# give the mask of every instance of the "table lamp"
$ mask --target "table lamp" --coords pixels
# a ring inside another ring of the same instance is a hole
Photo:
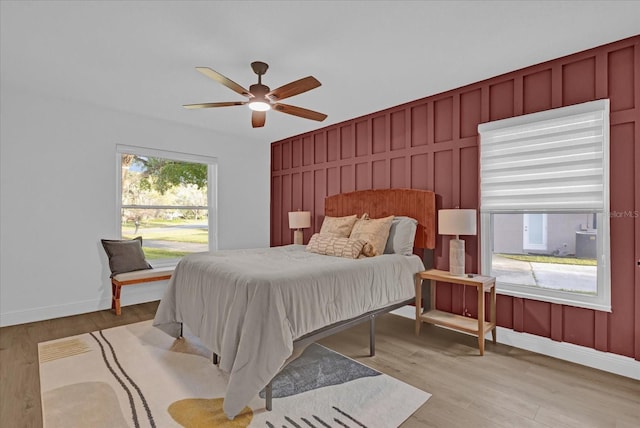
[[[455,235],[455,239],[450,239],[450,256],[449,260],[450,266],[449,271],[452,276],[465,276],[465,242],[459,238],[459,235],[476,235],[476,209],[457,209],[443,209],[438,211],[438,233],[442,235]]]
[[[307,228],[311,226],[311,219],[309,211],[299,211],[290,212],[288,213],[289,219],[289,225],[290,229],[296,229],[294,233],[294,244],[303,245],[303,233],[302,228]]]

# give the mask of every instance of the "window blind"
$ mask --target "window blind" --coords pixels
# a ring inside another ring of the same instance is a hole
[[[609,100],[605,99],[482,124],[478,128],[480,136],[480,183],[481,197],[480,210],[486,212],[565,211],[603,212],[608,210]]]

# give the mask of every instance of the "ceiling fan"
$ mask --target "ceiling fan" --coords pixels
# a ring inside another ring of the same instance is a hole
[[[210,103],[189,104],[182,106],[188,109],[195,109],[234,106],[247,104],[252,111],[252,126],[255,128],[264,126],[266,117],[266,111],[273,110],[316,121],[323,121],[328,115],[303,108],[281,103],[279,101],[305,92],[320,86],[320,82],[312,76],[305,77],[272,90],[261,82],[262,75],[266,73],[269,65],[263,62],[257,61],[251,63],[252,70],[258,75],[258,83],[250,86],[250,91],[246,89],[219,73],[207,67],[195,67],[198,72],[220,83],[241,95],[248,97],[247,101],[216,102]]]

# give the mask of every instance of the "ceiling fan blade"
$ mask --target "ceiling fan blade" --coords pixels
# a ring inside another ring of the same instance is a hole
[[[280,100],[297,95],[315,88],[321,86],[321,84],[318,80],[311,76],[308,76],[275,89],[265,95],[273,100]]]
[[[208,77],[220,83],[243,96],[248,97],[252,96],[249,91],[238,84],[219,73],[207,67],[196,67],[196,70]]]
[[[220,107],[243,105],[248,102],[242,101],[235,101],[233,102],[219,102],[207,103],[191,104],[183,105],[184,108],[191,109],[209,108]]]
[[[252,126],[253,128],[262,127],[264,126],[266,118],[266,112],[264,111],[253,111],[251,121],[252,119]]]
[[[325,114],[303,108],[285,104],[277,103],[272,106],[274,110],[285,113],[297,116],[308,119],[319,121],[322,121],[328,116]]]

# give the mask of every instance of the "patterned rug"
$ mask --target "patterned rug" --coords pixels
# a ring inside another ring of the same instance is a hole
[[[40,377],[44,426],[48,428],[93,427],[263,427],[317,428],[338,427],[397,427],[430,398],[429,394],[370,368],[317,344],[308,346],[300,357],[285,367],[273,382],[273,411],[265,411],[263,398],[256,396],[240,415],[230,422],[223,412],[222,403],[228,377],[211,363],[211,354],[195,337],[187,335],[182,339],[174,339],[152,326],[151,321],[147,321],[39,344]]]

